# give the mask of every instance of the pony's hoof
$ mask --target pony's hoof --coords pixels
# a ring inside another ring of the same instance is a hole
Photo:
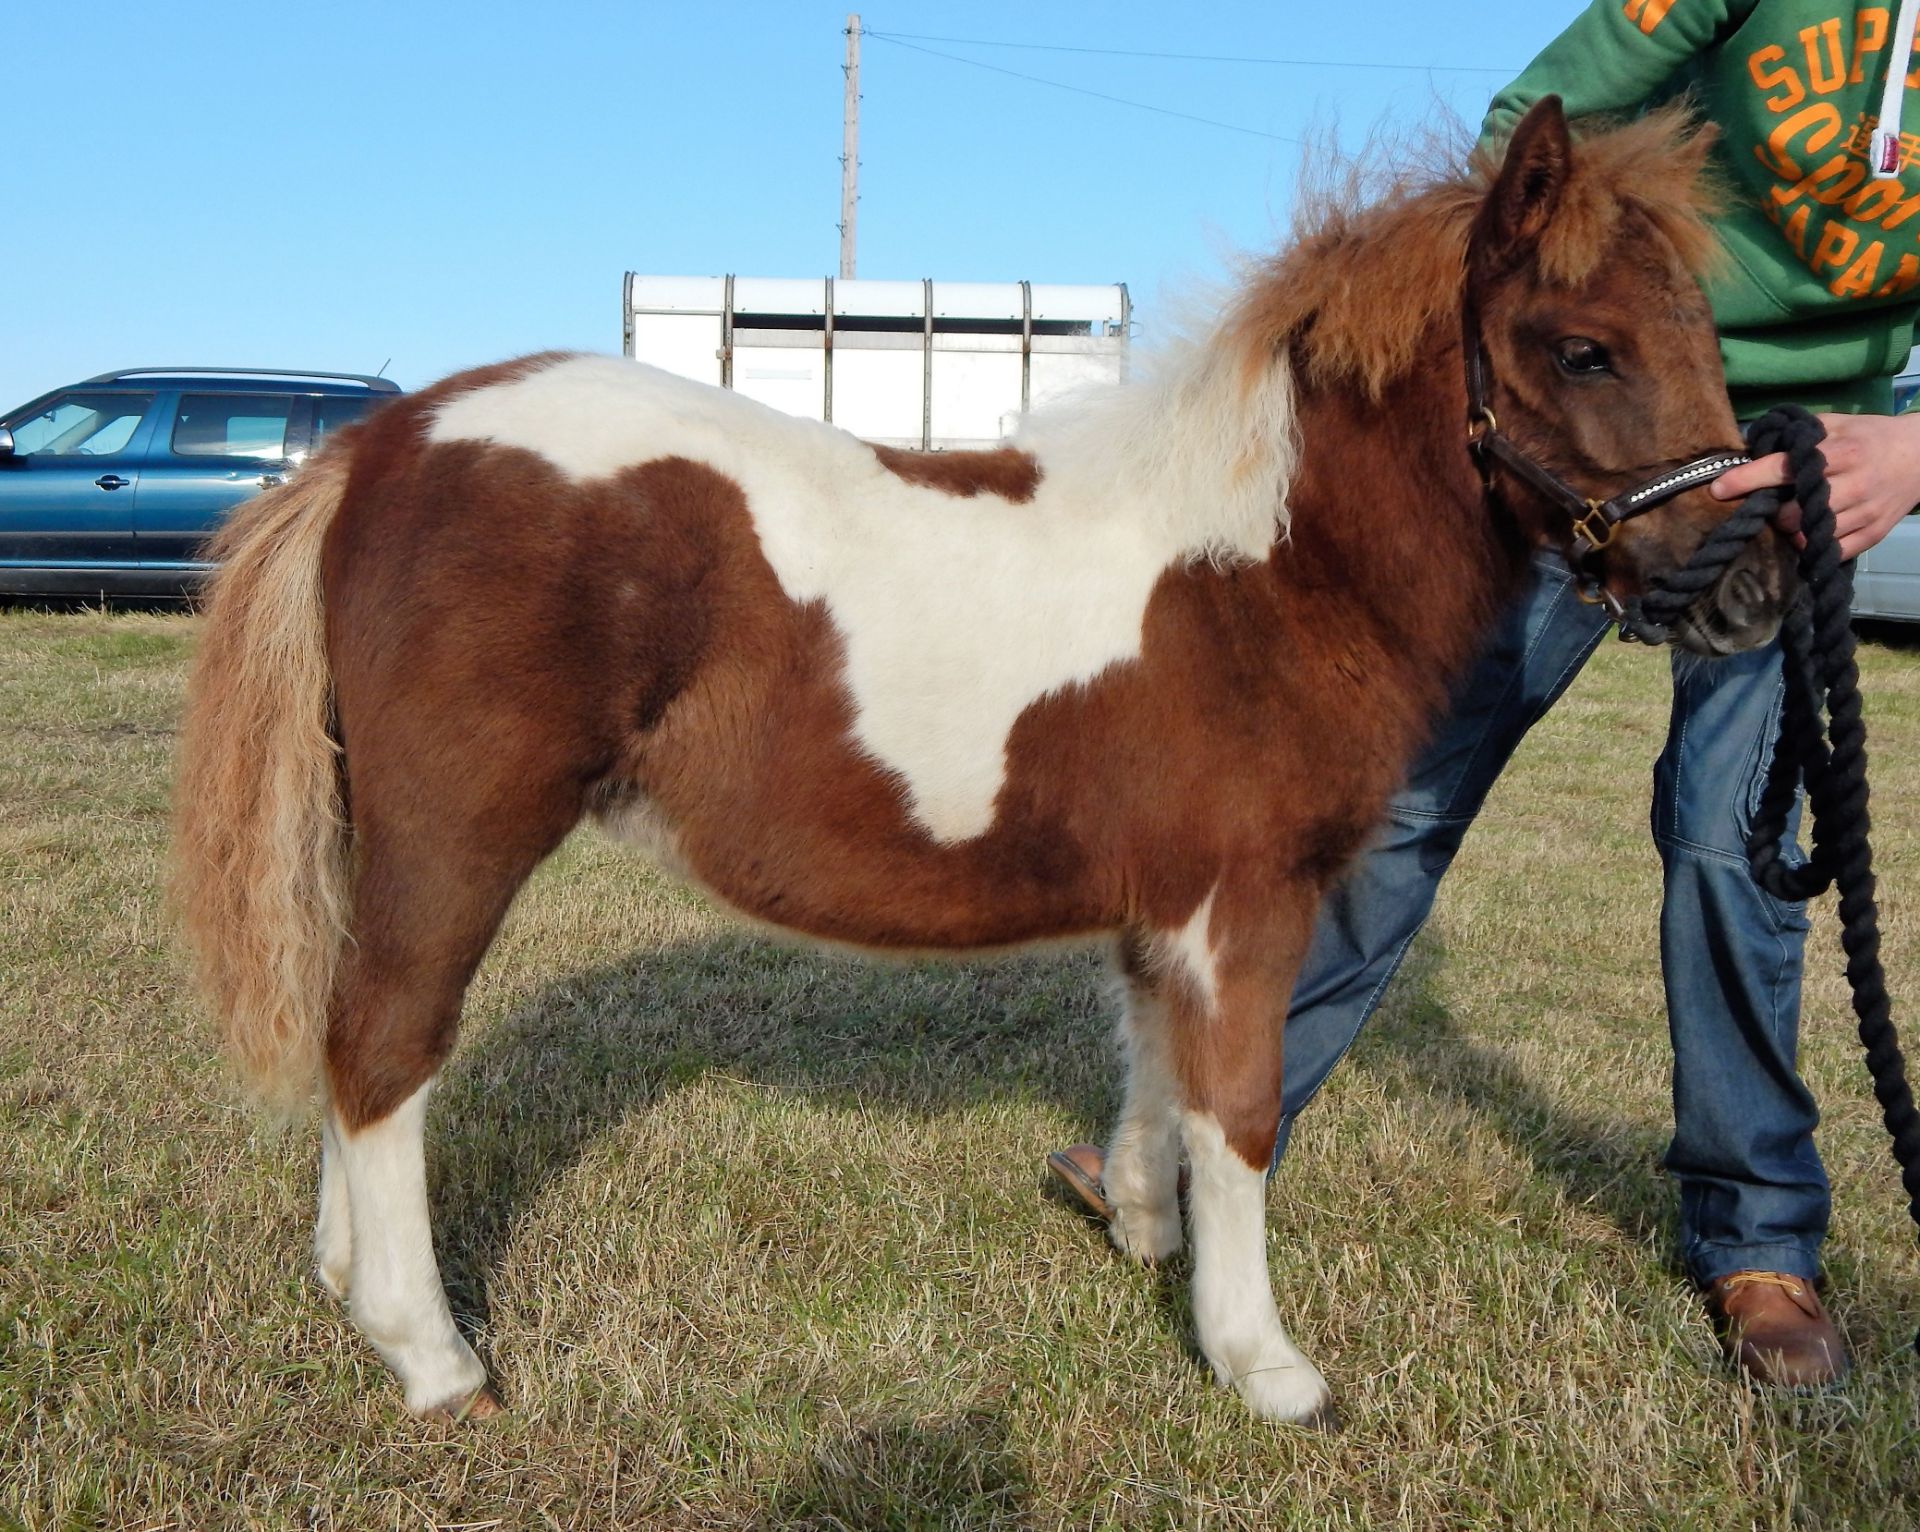
[[[484,1421],[506,1414],[506,1408],[491,1388],[484,1385],[470,1395],[421,1411],[421,1418],[438,1424],[455,1425]]]
[[[315,1266],[315,1278],[330,1296],[338,1302],[347,1303],[349,1296],[350,1268],[343,1266],[335,1268],[326,1263],[320,1263]]]
[[[1183,1246],[1182,1222],[1177,1205],[1161,1210],[1116,1206],[1108,1226],[1109,1238],[1117,1249],[1142,1265],[1153,1266],[1177,1254]]]
[[[1233,1387],[1253,1414],[1260,1419],[1324,1430],[1332,1429],[1334,1421],[1330,1391],[1318,1370],[1305,1361],[1259,1367],[1237,1376],[1226,1376],[1221,1379]]]
[[[1344,1428],[1344,1423],[1336,1406],[1329,1395],[1314,1412],[1298,1423],[1302,1428],[1330,1435],[1340,1433]]]

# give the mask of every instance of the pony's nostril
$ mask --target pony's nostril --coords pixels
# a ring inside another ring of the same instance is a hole
[[[1751,569],[1739,569],[1734,572],[1729,582],[1727,606],[1744,616],[1752,614],[1763,608],[1766,599],[1764,585]]]

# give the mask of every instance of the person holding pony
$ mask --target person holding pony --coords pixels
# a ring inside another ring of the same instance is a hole
[[[1502,141],[1533,101],[1558,93],[1570,116],[1632,114],[1688,95],[1720,134],[1711,154],[1730,196],[1715,220],[1725,257],[1704,283],[1719,332],[1728,390],[1740,420],[1789,400],[1820,414],[1842,555],[1851,559],[1877,544],[1920,499],[1920,418],[1892,415],[1891,377],[1907,362],[1920,305],[1920,110],[1902,123],[1903,93],[1920,79],[1909,57],[1920,0],[1889,7],[1821,0],[1596,0],[1491,102],[1482,141]],[[1674,660],[1671,726],[1654,770],[1651,827],[1664,872],[1660,951],[1672,1042],[1675,1130],[1665,1163],[1678,1184],[1680,1258],[1705,1295],[1729,1360],[1752,1380],[1789,1387],[1823,1386],[1845,1377],[1847,1353],[1814,1288],[1831,1200],[1813,1135],[1818,1112],[1795,1067],[1806,911],[1765,894],[1748,875],[1744,842],[1778,725],[1782,685],[1779,643],[1703,664]],[[1284,1109],[1275,1164],[1298,1117],[1371,1014],[1430,910],[1439,882],[1514,748],[1570,684],[1611,625],[1602,608],[1584,603],[1565,563],[1543,555],[1532,590],[1515,606],[1395,799],[1379,839],[1325,903],[1285,1021]],[[1101,1149],[1079,1144],[1048,1157],[1052,1170],[1095,1210],[1105,1212]],[[1787,478],[1777,455],[1725,473],[1712,492],[1728,503]]]

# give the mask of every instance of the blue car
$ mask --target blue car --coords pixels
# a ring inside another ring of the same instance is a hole
[[[401,391],[388,379],[345,374],[192,368],[127,370],[104,374],[40,397],[0,418],[0,594],[178,597],[189,593],[211,566],[203,559],[204,545],[229,509],[293,473],[323,438]]]

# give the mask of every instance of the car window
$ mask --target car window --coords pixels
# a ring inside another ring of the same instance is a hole
[[[106,393],[102,394],[75,393],[60,396],[41,411],[11,426],[17,456],[102,456],[123,451],[153,399],[153,394]]]
[[[188,456],[226,456],[283,459],[293,398],[285,395],[223,394],[209,395],[182,394],[172,436],[173,453]]]
[[[368,412],[374,402],[371,398],[360,396],[328,395],[315,397],[312,402],[314,409],[312,432],[315,446],[331,432],[360,418]]]

